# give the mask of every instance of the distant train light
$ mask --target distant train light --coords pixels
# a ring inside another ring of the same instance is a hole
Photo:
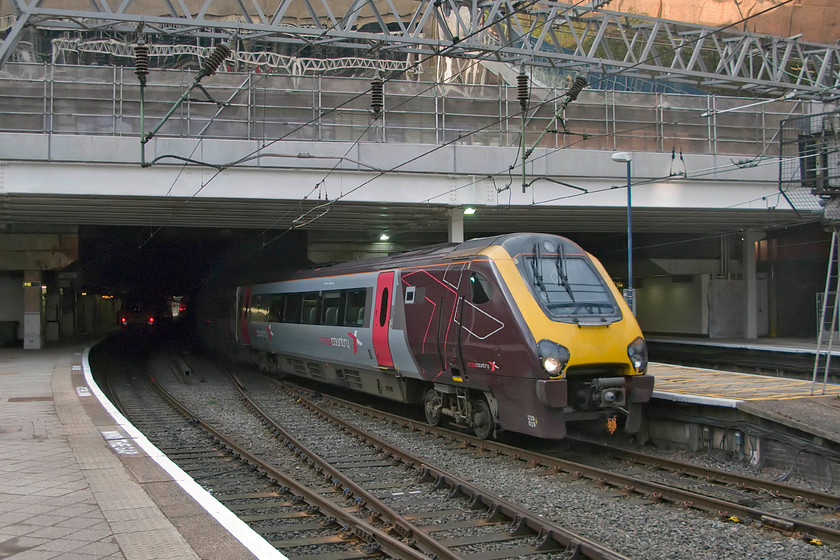
[[[390,237],[388,233],[382,233],[379,238],[381,242],[382,241],[386,241],[390,239]]]

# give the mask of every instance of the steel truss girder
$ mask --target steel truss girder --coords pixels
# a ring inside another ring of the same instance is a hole
[[[602,0],[592,10],[547,0],[518,1],[506,0],[242,0],[0,0],[11,5],[1,15],[15,15],[16,21],[0,48],[0,66],[7,60],[25,27],[66,31],[134,33],[140,28],[146,34],[216,37],[313,46],[324,45],[372,52],[385,49],[414,54],[418,59],[437,55],[475,59],[485,58],[517,65],[555,67],[609,76],[619,74],[675,81],[687,80],[702,85],[743,90],[754,95],[782,95],[829,99],[840,97],[840,47],[695,25],[637,15],[601,10]]]

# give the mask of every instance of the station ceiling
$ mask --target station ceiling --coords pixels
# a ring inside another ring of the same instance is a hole
[[[374,233],[387,229],[393,234],[416,232],[446,232],[449,218],[446,207],[438,205],[346,202],[242,199],[180,199],[152,197],[79,196],[26,194],[14,193],[0,198],[0,223],[96,225],[148,227],[244,228],[280,232],[291,229],[366,232]],[[610,233],[627,231],[627,208],[604,207],[512,206],[480,207],[474,215],[465,216],[465,231],[471,236],[502,231],[543,231],[559,233]],[[790,210],[653,208],[632,207],[633,232],[721,234],[752,230],[763,231],[818,221],[815,216],[798,214]]]

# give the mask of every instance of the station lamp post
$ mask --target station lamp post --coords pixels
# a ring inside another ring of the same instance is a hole
[[[631,186],[631,172],[632,152],[617,152],[612,154],[611,158],[614,162],[626,162],[627,215],[627,262],[628,274],[627,285],[623,292],[624,297],[634,315],[636,314],[636,307],[635,292],[633,288],[633,269],[632,240],[632,209]]]

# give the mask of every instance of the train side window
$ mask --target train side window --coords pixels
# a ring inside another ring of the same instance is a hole
[[[271,297],[269,301],[267,321],[270,322],[281,322],[283,317],[284,301],[284,294],[276,294]]]
[[[386,323],[388,309],[389,295],[389,291],[387,287],[385,287],[382,292],[380,304],[380,308],[379,321],[380,327],[384,327]]]
[[[367,291],[363,288],[360,289],[354,289],[346,290],[346,300],[343,324],[345,326],[364,326],[364,315]]]
[[[252,322],[266,322],[267,318],[267,314],[266,310],[263,306],[263,296],[257,295],[251,298],[249,309],[249,320]]]
[[[485,277],[480,273],[476,272],[472,272],[470,278],[471,300],[473,304],[482,304],[488,302],[492,296],[492,287]]]
[[[322,312],[323,314],[321,324],[326,325],[339,325],[339,318],[341,317],[342,291],[332,291],[330,292],[324,292],[322,298]]]
[[[303,294],[302,317],[302,323],[307,324],[318,324],[318,292],[308,292]]]
[[[302,294],[296,293],[285,294],[285,304],[283,316],[283,323],[299,323],[300,321],[302,302]]]

